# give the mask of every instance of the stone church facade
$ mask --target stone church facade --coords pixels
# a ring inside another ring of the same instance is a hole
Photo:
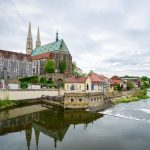
[[[58,37],[58,33],[56,33],[56,39],[54,42],[46,44],[47,45],[41,45],[40,36],[39,26],[38,29],[36,43],[35,49],[33,49],[33,43],[31,29],[31,24],[29,24],[28,36],[27,38],[26,49],[26,53],[31,55],[32,59],[33,75],[44,75],[46,74],[44,70],[44,65],[47,61],[49,59],[53,60],[55,62],[55,66],[56,70],[55,71],[56,73],[60,73],[59,69],[59,65],[61,61],[65,61],[67,66],[65,73],[66,76],[68,76],[72,74],[72,57],[63,39],[59,39]]]

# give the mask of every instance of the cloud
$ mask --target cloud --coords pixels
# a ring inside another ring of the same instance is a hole
[[[41,40],[42,44],[46,44],[55,40],[55,35],[57,28],[59,31],[59,37],[64,39],[72,55],[78,66],[82,68],[86,73],[91,69],[109,76],[114,74],[123,75],[129,74],[130,75],[149,75],[150,68],[149,70],[150,59],[149,55],[150,39],[150,21],[149,17],[150,9],[150,1],[148,0],[107,0],[94,0],[94,4],[92,0],[75,0],[71,1],[63,0],[45,0],[44,2],[41,0],[29,0],[25,1],[13,0],[7,0],[3,1],[0,1],[0,48],[9,50],[25,52],[26,40],[28,26],[28,22],[31,21],[32,25],[32,33],[34,42],[35,43],[37,31],[37,27],[40,26]]]

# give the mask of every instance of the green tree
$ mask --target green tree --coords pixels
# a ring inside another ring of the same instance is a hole
[[[121,91],[121,86],[120,85],[116,85],[115,88],[116,91]]]
[[[129,80],[127,82],[127,90],[130,90],[134,88],[134,87],[133,83]]]
[[[150,79],[146,76],[142,76],[141,79],[143,81],[148,81]]]
[[[64,73],[67,67],[67,65],[65,61],[60,61],[59,67],[60,73]]]
[[[89,74],[93,74],[94,72],[95,71],[91,70],[90,69]]]
[[[20,84],[20,88],[24,89],[28,88],[28,82],[21,82]]]
[[[55,71],[55,65],[54,61],[49,59],[47,62],[48,63],[45,63],[44,67],[44,71],[47,73],[54,73]]]
[[[45,77],[44,76],[40,78],[40,83],[47,83],[47,81]]]
[[[19,79],[20,82],[24,82],[33,83],[38,83],[39,81],[38,80],[38,76],[32,76],[28,77],[24,77]]]

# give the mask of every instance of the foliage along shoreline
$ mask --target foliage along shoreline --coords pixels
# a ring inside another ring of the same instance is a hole
[[[113,102],[115,105],[121,103],[127,103],[137,101],[144,99],[146,99],[150,98],[150,96],[147,96],[147,89],[142,89],[144,90],[140,90],[135,92],[134,93],[132,96],[126,97],[121,97],[117,99]]]
[[[0,100],[0,110],[1,110],[14,107],[17,106],[17,103],[12,100]]]

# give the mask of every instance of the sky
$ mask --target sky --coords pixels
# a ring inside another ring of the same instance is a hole
[[[33,44],[35,48],[36,37],[38,25],[40,29],[40,36],[42,45],[55,41],[55,35],[58,28],[59,38],[64,40],[73,58],[73,59],[82,70],[87,73],[89,70],[93,70],[98,73],[108,76],[117,75],[122,76],[124,75],[141,76],[145,75],[150,76],[150,10],[150,0],[24,0],[26,1],[18,0],[0,0],[0,49],[26,53],[26,40],[28,31],[29,21],[31,22]]]

